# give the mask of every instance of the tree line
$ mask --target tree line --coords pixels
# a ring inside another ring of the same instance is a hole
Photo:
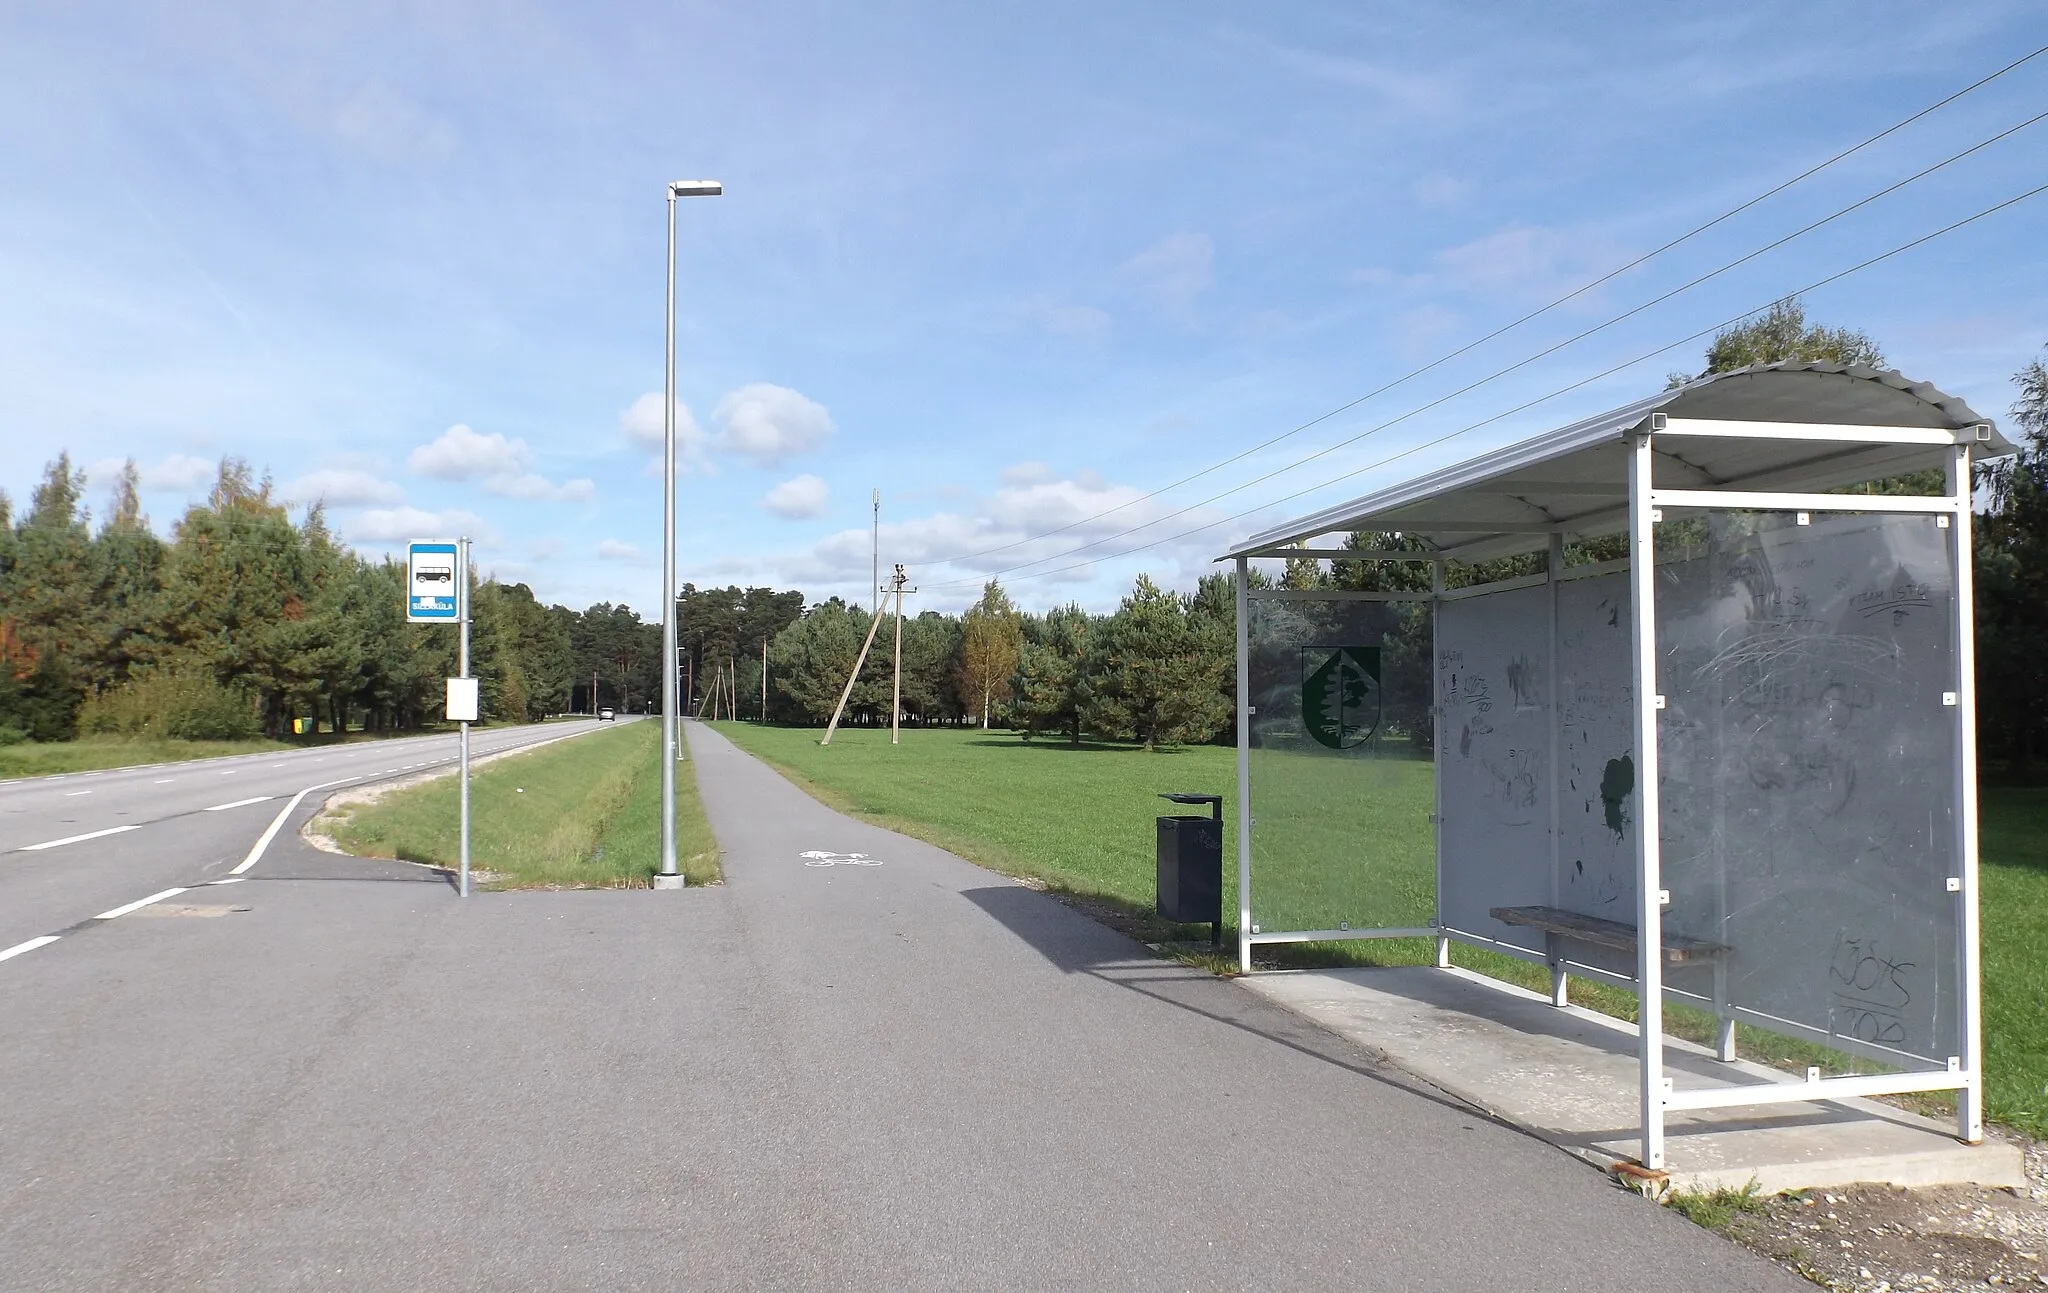
[[[455,673],[455,633],[403,620],[404,567],[354,554],[332,536],[317,505],[296,520],[242,461],[223,460],[213,490],[160,539],[139,513],[134,464],[121,474],[97,530],[83,504],[84,476],[59,456],[17,522],[0,494],[0,739],[65,740],[78,733],[212,737],[289,734],[294,728],[404,730],[436,719],[443,678]],[[910,724],[999,726],[1074,744],[1090,738],[1164,745],[1234,739],[1234,596],[1227,576],[1215,573],[1180,595],[1141,575],[1113,613],[1093,615],[1073,603],[1037,614],[1020,610],[994,581],[963,615],[921,612],[901,622],[901,714]],[[846,692],[846,722],[887,723],[894,681],[895,626],[837,597],[808,604],[801,591],[689,585],[679,594],[679,683],[692,710],[788,724],[825,724]],[[2015,376],[2018,455],[1980,468],[1975,550],[1978,667],[1980,736],[1986,756],[2023,769],[2048,754],[2048,370],[2038,358]],[[472,661],[487,718],[517,722],[566,711],[658,709],[663,669],[660,627],[625,605],[543,606],[524,583],[473,582]],[[1428,751],[1431,651],[1424,603],[1359,603],[1349,632],[1381,643],[1384,729]],[[1714,339],[1705,372],[1798,358],[1882,366],[1879,348],[1863,333],[1809,324],[1796,300]],[[1415,591],[1429,587],[1423,563],[1299,558],[1276,577],[1283,587]],[[1450,588],[1538,572],[1543,557],[1530,555],[1446,568]],[[1571,546],[1567,560],[1603,560],[1623,553],[1620,538]],[[1402,535],[1352,535],[1355,550],[1403,546]],[[1940,481],[1906,477],[1868,488],[1928,492]],[[847,681],[872,626],[877,640],[848,692]]]
[[[296,518],[244,461],[225,458],[206,500],[187,509],[164,539],[139,511],[137,470],[131,460],[119,476],[97,528],[85,503],[86,477],[62,454],[46,470],[20,518],[0,493],[0,743],[97,735],[223,740],[310,732],[411,730],[440,719],[444,678],[457,673],[457,635],[453,627],[405,622],[406,569],[396,561],[366,559],[335,539],[318,505]],[[471,665],[487,720],[528,721],[572,709],[644,708],[660,687],[660,625],[644,623],[631,608],[602,603],[582,612],[541,604],[527,584],[472,579]]]

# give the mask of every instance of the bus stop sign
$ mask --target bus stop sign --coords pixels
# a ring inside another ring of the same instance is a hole
[[[406,615],[407,621],[454,623],[460,619],[464,578],[458,542],[452,540],[411,541],[408,548],[408,588]]]

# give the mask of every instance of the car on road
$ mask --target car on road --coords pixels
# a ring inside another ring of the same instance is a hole
[[[616,717],[615,709],[607,707],[601,708],[598,712],[598,717],[599,721],[614,721]]]

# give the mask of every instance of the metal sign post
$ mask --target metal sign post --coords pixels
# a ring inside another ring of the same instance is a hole
[[[408,587],[406,617],[409,622],[455,623],[459,626],[458,676],[446,680],[446,718],[459,722],[460,772],[459,807],[459,895],[465,898],[469,895],[470,847],[470,725],[480,717],[478,682],[470,676],[469,657],[470,619],[469,573],[469,539],[414,541],[408,545]]]

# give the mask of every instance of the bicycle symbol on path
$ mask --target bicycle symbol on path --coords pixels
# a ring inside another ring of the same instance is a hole
[[[800,854],[807,867],[853,866],[870,867],[883,865],[882,860],[859,852],[843,853],[820,850],[810,850]]]

